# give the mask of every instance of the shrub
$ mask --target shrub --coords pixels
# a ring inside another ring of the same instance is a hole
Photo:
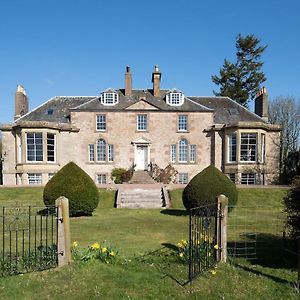
[[[114,168],[112,171],[111,176],[114,181],[114,183],[119,184],[124,183],[122,182],[127,182],[131,179],[134,172],[134,165],[131,166],[133,167],[131,167],[127,170],[123,168]]]
[[[215,203],[217,195],[223,194],[229,198],[229,205],[235,205],[237,201],[238,195],[237,189],[234,183],[223,173],[213,166],[209,166],[202,171],[193,178],[184,189],[182,197],[184,206],[188,210],[195,207],[203,206],[209,204]]]
[[[74,163],[72,161],[66,165],[57,173],[54,176],[46,185],[44,189],[43,197],[45,205],[54,205],[57,198],[61,196],[64,196],[69,199],[69,206],[70,216],[92,215],[92,213],[97,206],[99,202],[99,192],[94,182],[89,175]]]
[[[119,184],[123,183],[123,178],[122,178],[126,172],[127,170],[123,168],[114,168],[112,171],[111,175],[114,180],[114,183]]]
[[[290,189],[284,199],[285,209],[288,215],[287,218],[287,225],[289,229],[289,232],[291,237],[296,239],[300,237],[300,177],[296,177],[293,181],[293,185],[291,189]]]

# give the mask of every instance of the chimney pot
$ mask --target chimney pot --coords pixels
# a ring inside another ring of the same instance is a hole
[[[15,96],[15,114],[14,118],[15,120],[19,118],[25,114],[28,113],[28,98],[26,94],[25,88],[21,85],[19,85],[18,84],[17,89]]]
[[[130,70],[130,66],[126,66],[125,81],[125,96],[131,96],[132,92],[132,79]]]
[[[266,87],[262,87],[262,89],[258,92],[256,93],[255,104],[255,114],[256,114],[261,117],[264,121],[268,122],[268,98],[267,91]]]
[[[158,65],[155,65],[154,72],[152,74],[153,91],[153,95],[156,97],[160,97],[160,86],[161,76],[161,72],[159,70]]]

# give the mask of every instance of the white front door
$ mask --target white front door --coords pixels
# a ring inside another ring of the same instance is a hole
[[[148,147],[146,146],[137,146],[136,157],[136,170],[147,170],[148,168]]]

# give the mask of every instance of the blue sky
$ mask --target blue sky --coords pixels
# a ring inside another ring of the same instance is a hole
[[[228,1],[220,0],[203,1],[179,0],[123,1],[69,0],[0,0],[0,123],[9,123],[13,121],[14,107],[14,95],[18,82],[26,87],[31,110],[55,95],[96,95],[108,87],[120,88],[124,87],[125,65],[131,65],[134,88],[151,88],[151,73],[155,64],[159,64],[162,74],[162,88],[179,88],[187,95],[213,95],[212,90],[218,88],[211,82],[211,75],[216,74],[226,58],[233,60],[235,53],[235,38],[238,33],[257,35],[268,47],[262,59],[265,63],[263,69],[267,78],[266,86],[271,99],[280,95],[293,96],[300,99],[300,1],[296,0],[281,1],[277,0]]]

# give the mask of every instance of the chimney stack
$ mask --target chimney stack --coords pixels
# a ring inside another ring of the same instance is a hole
[[[17,90],[15,94],[15,113],[14,120],[16,120],[25,114],[28,113],[28,98],[26,94],[26,92],[23,86],[22,85],[18,85],[17,88]]]
[[[256,93],[255,104],[255,114],[256,114],[261,117],[264,121],[268,122],[268,99],[267,90],[264,86],[260,91]]]
[[[132,92],[132,79],[130,70],[130,66],[126,66],[125,81],[125,96],[131,96]]]
[[[161,76],[161,72],[159,70],[158,65],[155,65],[155,68],[152,74],[153,91],[154,98],[155,97],[160,97],[160,86]]]

